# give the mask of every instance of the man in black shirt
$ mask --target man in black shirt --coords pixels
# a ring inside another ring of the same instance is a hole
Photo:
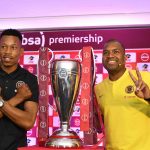
[[[19,58],[23,54],[22,41],[22,37],[21,33],[17,30],[13,29],[7,29],[2,32],[0,36],[0,150],[15,150],[19,147],[27,146],[27,141],[26,132],[33,127],[35,122],[38,109],[38,96],[39,92],[38,87],[37,77],[21,67],[18,62]]]

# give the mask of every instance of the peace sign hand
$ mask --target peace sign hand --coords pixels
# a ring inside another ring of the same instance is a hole
[[[150,90],[148,86],[142,79],[141,73],[140,72],[138,68],[137,66],[136,68],[137,80],[135,77],[131,72],[129,69],[129,74],[134,83],[136,87],[135,93],[137,97],[138,96],[140,98],[142,98],[146,100],[146,99],[150,99]]]

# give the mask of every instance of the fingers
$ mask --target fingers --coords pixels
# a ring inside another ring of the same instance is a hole
[[[136,86],[136,92],[142,91],[146,86],[145,82],[143,81],[139,81]]]
[[[16,92],[20,92],[18,91],[22,92],[20,91],[24,92],[31,93],[31,91],[28,85],[27,84],[23,84],[19,87],[18,87]]]
[[[129,69],[129,74],[136,87],[136,92],[137,92],[145,87],[145,85],[144,81],[143,81],[139,70],[137,66],[136,69],[137,78],[132,74],[130,70]]]
[[[17,93],[17,94],[21,96],[23,100],[30,98],[32,95],[32,93],[28,85],[26,84],[22,84],[19,88],[18,86]]]
[[[137,80],[131,72],[131,70],[129,70],[129,74],[135,85],[136,85]]]
[[[24,90],[25,90],[29,93],[31,93],[31,91],[28,85],[26,84],[24,84]]]
[[[18,88],[30,89],[29,88],[29,86],[28,85],[24,83],[25,84],[20,85]]]
[[[140,90],[142,90],[146,87],[146,83],[143,81],[140,87]]]
[[[137,66],[136,69],[136,73],[139,81],[143,79],[142,78],[139,70]]]

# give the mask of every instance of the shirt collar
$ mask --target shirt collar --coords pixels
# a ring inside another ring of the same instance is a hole
[[[15,71],[12,72],[8,74],[9,73],[7,73],[3,70],[2,69],[0,66],[0,76],[4,76],[8,75],[12,78],[16,78],[16,76],[17,76],[20,69],[21,69],[21,65],[20,67],[19,63]]]

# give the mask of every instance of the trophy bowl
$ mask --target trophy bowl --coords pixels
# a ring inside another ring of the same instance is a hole
[[[69,125],[71,115],[72,115],[74,105],[76,102],[79,90],[79,87],[81,75],[81,66],[80,62],[76,60],[66,59],[59,59],[51,62],[51,66],[50,75],[52,89],[53,95],[54,96],[57,109],[60,120],[60,129],[57,130],[53,132],[53,133],[48,139],[45,144],[46,147],[65,148],[76,148],[84,146],[82,141],[79,137],[76,132],[70,129],[70,123]]]

